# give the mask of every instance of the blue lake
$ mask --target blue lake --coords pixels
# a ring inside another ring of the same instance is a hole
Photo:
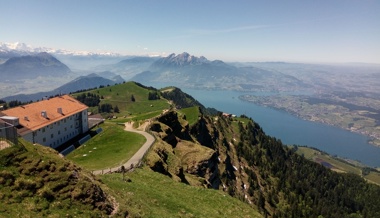
[[[266,107],[255,105],[255,104],[239,100],[239,95],[250,94],[261,94],[259,93],[252,93],[229,91],[214,91],[187,89],[181,89],[192,96],[207,107],[212,107],[221,111],[238,115],[244,114],[250,117],[260,125],[266,133],[279,139],[286,144],[292,144],[312,146],[329,153],[330,154],[359,161],[367,165],[375,167],[380,166],[380,148],[372,145],[368,143],[368,137],[335,127],[319,123],[303,120],[285,112]]]

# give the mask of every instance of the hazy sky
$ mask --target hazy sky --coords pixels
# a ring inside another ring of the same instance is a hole
[[[197,56],[204,56],[211,60],[218,59],[229,61],[281,61],[304,62],[357,62],[380,63],[380,0],[280,0],[276,1],[232,0],[150,0],[99,1],[69,0],[0,0],[0,42],[23,42],[36,47],[40,46],[73,50],[100,51],[109,51],[134,55],[181,53],[185,51]]]

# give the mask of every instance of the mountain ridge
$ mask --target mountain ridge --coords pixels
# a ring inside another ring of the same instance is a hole
[[[294,77],[281,73],[252,66],[246,67],[238,67],[219,60],[210,61],[204,57],[195,57],[185,52],[178,55],[172,54],[166,57],[161,58],[151,64],[149,68],[141,73],[134,76],[130,79],[138,82],[155,84],[156,83],[163,83],[167,86],[178,86],[182,88],[213,89],[226,89],[240,91],[279,91],[278,83],[285,84],[286,89],[293,90],[302,87],[306,87],[306,84]]]
[[[8,102],[10,101],[14,101],[27,102],[39,100],[44,97],[48,97],[57,95],[66,94],[73,92],[94,88],[101,86],[113,85],[117,83],[125,81],[117,75],[113,77],[115,80],[105,78],[95,73],[92,73],[86,76],[81,76],[51,91],[45,92],[40,92],[32,94],[21,94],[5,97],[1,99]]]
[[[62,49],[58,49],[43,47],[34,47],[25,43],[18,42],[12,43],[8,43],[0,42],[0,58],[2,53],[3,53],[3,55],[7,54],[12,54],[18,56],[28,55],[38,53],[45,52],[57,55],[63,55],[84,56],[123,56],[119,54],[111,52],[99,52],[77,51],[73,51]]]
[[[60,76],[68,74],[71,70],[68,67],[53,56],[45,52],[43,52],[33,55],[29,55],[17,57],[13,57],[9,59],[0,65],[0,74],[8,80],[16,80],[31,79],[35,78],[39,76]]]

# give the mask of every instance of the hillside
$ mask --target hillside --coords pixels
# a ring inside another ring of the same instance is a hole
[[[35,145],[22,141],[22,145],[10,147],[0,151],[0,217],[140,217],[174,217],[178,216],[191,217],[262,217],[259,213],[246,204],[219,191],[189,186],[174,181],[160,174],[145,168],[126,174],[125,180],[121,174],[107,174],[100,177],[95,177],[64,158],[59,156],[57,152],[43,146]]]
[[[148,69],[151,64],[159,58],[153,57],[131,57],[120,61],[119,62],[106,65],[101,65],[93,68],[93,70],[100,71],[108,71],[122,75],[122,77],[128,80],[129,79],[137,74],[138,74]]]
[[[0,217],[73,217],[77,216],[84,217],[98,217],[110,215],[113,211],[116,205],[113,205],[113,197],[103,191],[103,185],[96,178],[75,165],[71,162],[59,156],[57,152],[49,148],[37,145],[32,145],[27,142],[23,141],[17,146],[13,146],[0,151],[0,200],[1,204],[0,211]]]
[[[116,81],[109,79],[103,77],[96,74],[90,74],[86,76],[81,76],[55,89],[51,91],[45,92],[40,92],[32,94],[20,94],[6,97],[2,99],[8,102],[16,100],[18,101],[25,102],[36,101],[41,99],[46,96],[48,97],[57,95],[62,94],[68,94],[72,92],[76,92],[82,90],[90,89],[102,86],[112,85],[116,84]],[[119,82],[124,82],[117,76],[113,77]]]
[[[75,97],[84,102],[96,113],[103,109],[102,105],[111,105],[110,111],[101,111],[102,116],[111,118],[104,125],[114,134],[126,134],[117,141],[118,136],[114,136],[110,139],[104,138],[110,132],[105,129],[103,133],[87,142],[89,148],[98,147],[102,144],[105,149],[118,141],[122,146],[129,136],[117,125],[128,121],[147,129],[157,139],[145,157],[143,167],[124,174],[109,174],[93,177],[47,148],[25,145],[25,149],[16,146],[0,151],[1,159],[0,172],[3,178],[14,178],[10,184],[0,179],[1,196],[0,200],[8,205],[1,213],[14,215],[16,209],[26,214],[26,210],[16,203],[26,208],[27,203],[33,201],[40,213],[50,214],[61,210],[54,205],[61,205],[65,199],[73,199],[68,206],[63,206],[69,215],[82,213],[93,216],[107,216],[117,204],[115,217],[272,217],[380,217],[380,206],[378,199],[380,187],[369,183],[359,176],[348,173],[337,173],[317,163],[312,162],[297,154],[295,149],[284,146],[280,140],[266,135],[259,125],[246,116],[231,117],[220,112],[207,115],[208,110],[193,98],[174,86],[159,90],[133,82],[126,83],[94,89],[74,94]],[[92,197],[86,194],[95,192],[89,191],[79,196],[92,199],[74,202],[78,187],[98,187],[100,197]],[[49,200],[40,200],[43,187],[53,190],[54,197],[43,208],[39,207],[39,202],[45,202]],[[107,161],[99,160],[97,168],[108,169]],[[89,170],[92,169],[91,161],[80,165]],[[77,181],[72,179],[73,171],[78,171],[77,177]],[[24,191],[18,183],[18,178],[28,190]],[[112,203],[107,196],[114,196],[116,203]],[[109,156],[101,158],[113,159],[112,151]],[[87,212],[87,208],[98,208],[91,212]],[[61,172],[62,164],[67,170]]]
[[[210,89],[248,91],[256,90],[275,91],[279,91],[279,83],[283,86],[282,88],[289,90],[295,90],[300,87],[308,87],[303,82],[292,76],[286,75],[280,72],[272,71],[250,66],[248,67],[237,67],[219,60],[211,61],[202,56],[197,58],[185,52],[177,55],[173,54],[166,57],[161,58],[152,63],[147,69],[133,77],[131,80],[143,83],[173,85],[182,88]]]
[[[45,77],[48,76],[52,76],[59,77],[65,75],[70,72],[69,68],[54,57],[49,54],[44,52],[33,55],[30,55],[18,57],[13,57],[9,59],[4,63],[0,65],[0,75],[10,81],[17,80],[33,79],[41,76]]]
[[[309,161],[295,153],[295,151],[284,146],[278,139],[265,135],[260,126],[252,120],[245,117],[239,118],[229,118],[222,116],[211,117],[200,114],[196,123],[190,126],[186,118],[174,110],[160,117],[152,124],[150,129],[158,139],[147,157],[146,163],[153,170],[168,176],[177,181],[192,185],[206,187],[223,190],[235,197],[249,203],[263,214],[272,217],[376,217],[380,215],[380,205],[376,198],[380,193],[380,187],[368,183],[359,176],[351,174],[339,174],[328,169],[320,164]]]

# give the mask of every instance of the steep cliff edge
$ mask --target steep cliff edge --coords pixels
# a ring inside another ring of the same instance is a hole
[[[362,217],[376,217],[380,212],[380,205],[376,200],[380,190],[378,186],[368,184],[360,177],[348,174],[339,174],[328,169],[319,164],[307,160],[282,144],[280,140],[266,135],[258,124],[244,116],[238,118],[226,117],[221,113],[213,117],[200,114],[196,123],[189,126],[185,116],[180,115],[181,111],[172,110],[158,118],[151,126],[150,130],[157,137],[157,142],[147,156],[146,163],[153,170],[169,176],[175,180],[188,184],[223,190],[229,194],[249,204],[260,211],[264,215],[271,217]]]

